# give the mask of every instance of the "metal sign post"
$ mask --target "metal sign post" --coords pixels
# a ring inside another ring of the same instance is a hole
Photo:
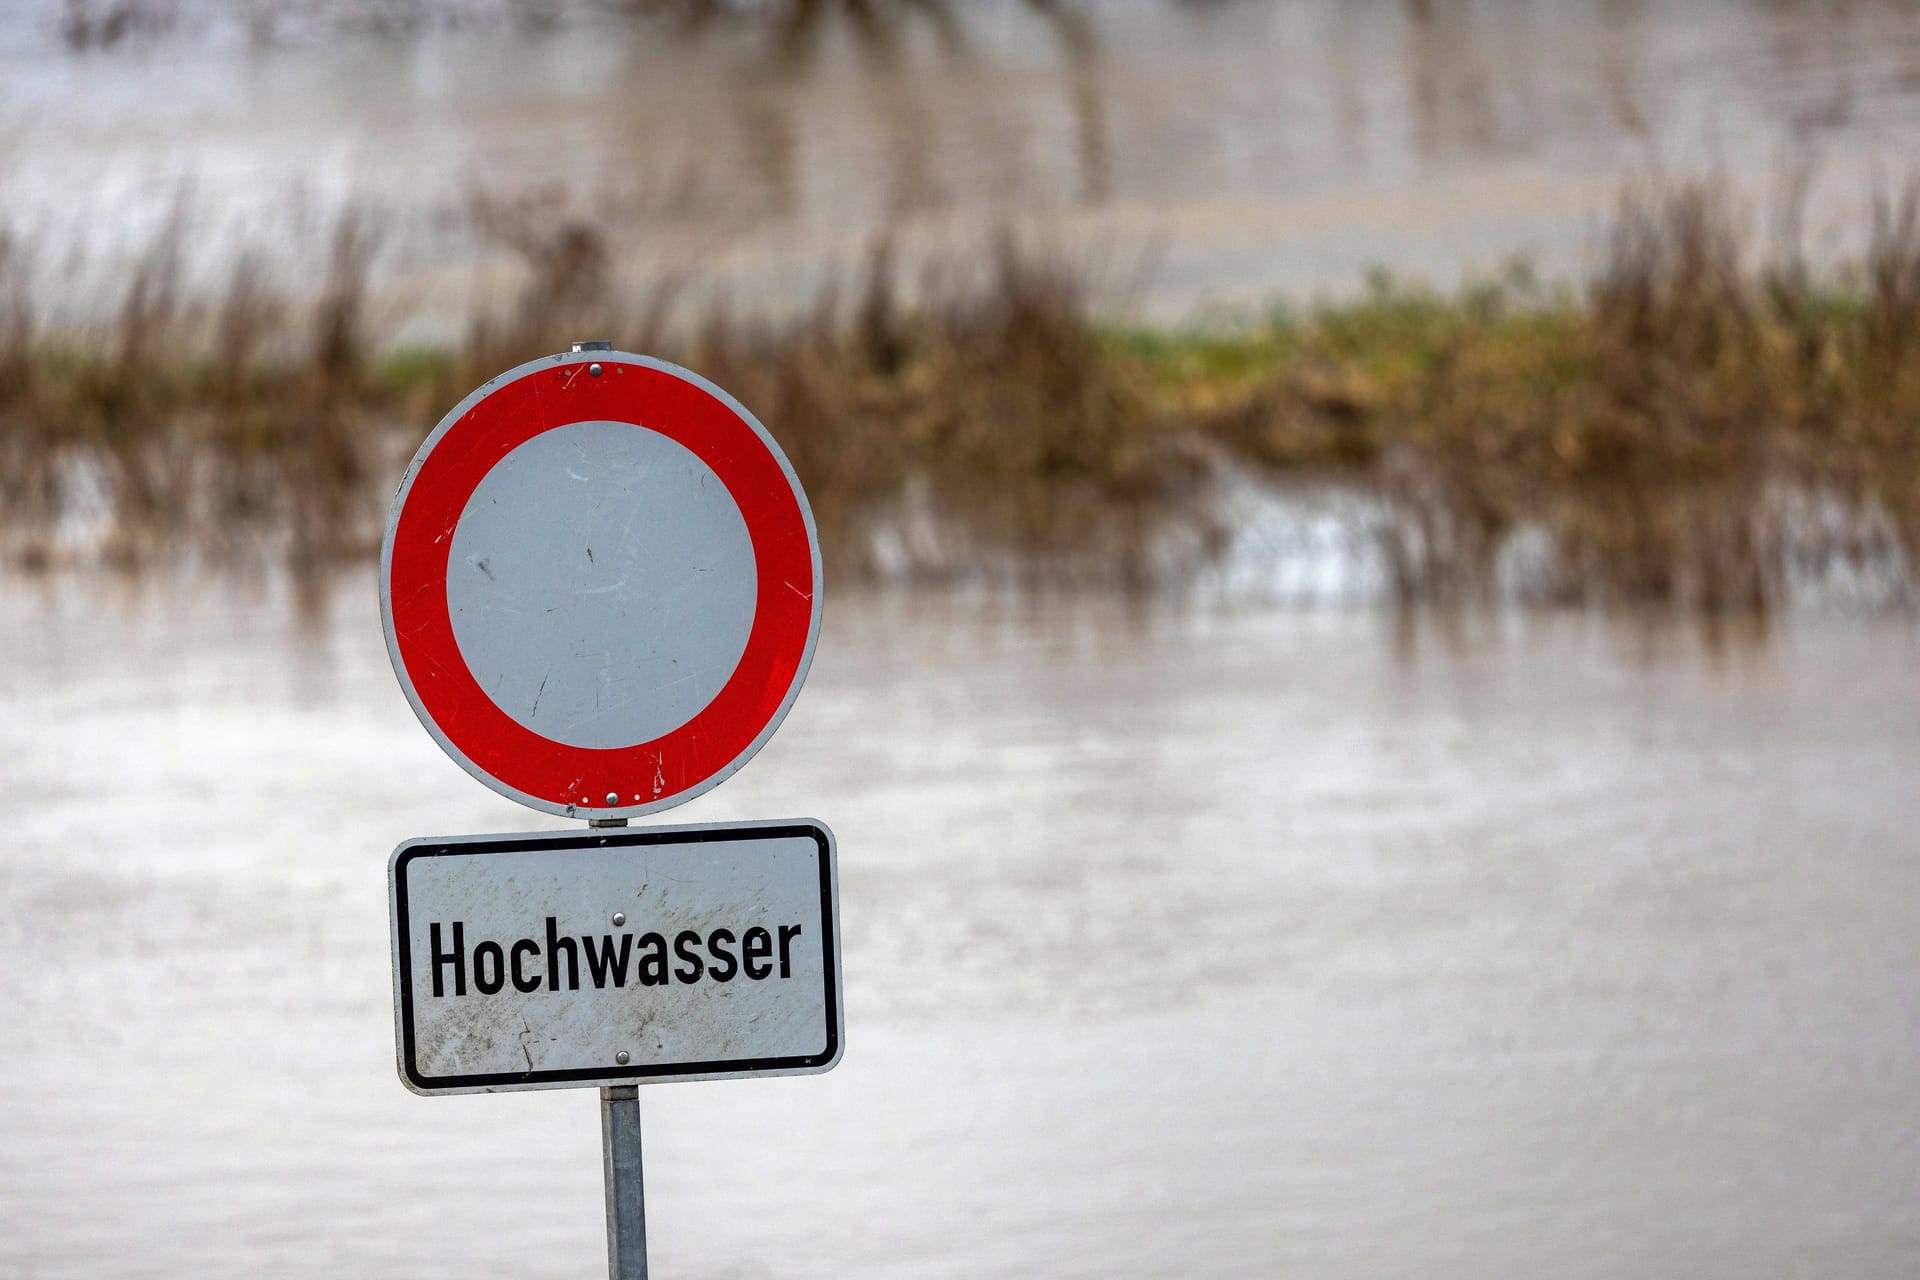
[[[646,1280],[648,1272],[646,1240],[641,1127],[637,1086],[603,1086],[600,1091],[607,1226],[607,1240],[610,1280]]]
[[[644,1162],[638,1089],[633,1085],[607,1086],[600,1087],[603,1180],[607,1225],[607,1255],[610,1280],[647,1280],[648,1264],[645,1224]],[[624,827],[629,824],[626,818],[589,819],[589,828]],[[610,350],[612,344],[576,342],[572,350]]]
[[[445,416],[414,457],[394,501],[381,556],[381,609],[388,650],[403,692],[427,731],[460,766],[497,792],[544,812],[589,820],[587,832],[432,838],[404,842],[389,861],[397,1060],[403,1083],[422,1095],[596,1086],[600,1090],[610,1277],[628,1280],[648,1274],[638,1083],[818,1073],[837,1065],[842,1046],[836,856],[831,831],[812,820],[625,830],[627,821],[695,798],[728,778],[765,744],[800,693],[820,629],[821,552],[807,499],[782,451],[755,417],[718,387],[683,369],[597,342],[523,365],[487,383]]]

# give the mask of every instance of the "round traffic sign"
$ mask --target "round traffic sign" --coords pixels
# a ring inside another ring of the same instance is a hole
[[[690,800],[731,775],[766,742],[797,696],[811,660],[820,621],[821,555],[810,509],[786,456],[754,416],[713,383],[669,363],[630,353],[588,350],[531,361],[489,382],[448,413],[416,453],[393,504],[382,553],[381,604],[388,651],[402,688],[426,729],[458,763],[495,790],[540,810],[586,818],[641,815]]]

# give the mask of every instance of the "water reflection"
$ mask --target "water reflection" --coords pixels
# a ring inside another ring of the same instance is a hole
[[[195,180],[209,244],[284,230],[286,193],[299,182],[312,202],[368,201],[418,225],[412,257],[443,269],[474,250],[434,229],[476,187],[502,198],[549,187],[628,215],[630,253],[697,255],[771,288],[795,287],[829,255],[853,252],[880,228],[949,236],[1012,218],[1047,219],[1074,245],[1167,240],[1159,298],[1177,302],[1352,284],[1370,262],[1442,277],[1525,251],[1554,267],[1577,265],[1595,214],[1627,170],[1715,168],[1756,187],[1808,148],[1821,155],[1830,227],[1852,228],[1869,175],[1902,173],[1920,133],[1920,25],[1898,0],[1721,7],[1670,0],[1603,0],[1591,6],[1425,0],[1090,4],[1073,0],[795,0],[780,5],[332,3],[300,8],[203,3],[34,5],[0,14],[0,224],[77,238],[108,254],[157,221],[184,176]]]

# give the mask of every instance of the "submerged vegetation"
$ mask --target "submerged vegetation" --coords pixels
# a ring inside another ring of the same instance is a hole
[[[1142,331],[1101,322],[1075,274],[1004,237],[977,261],[906,272],[881,245],[858,277],[782,322],[743,317],[663,282],[630,296],[608,271],[604,232],[587,222],[534,223],[487,212],[481,229],[524,262],[518,294],[469,318],[460,341],[434,349],[397,348],[372,318],[370,272],[381,247],[377,226],[349,215],[333,229],[328,284],[309,300],[282,295],[261,255],[241,253],[212,303],[186,296],[179,225],[155,239],[111,319],[88,332],[39,320],[26,250],[0,241],[0,546],[16,569],[44,570],[84,554],[132,567],[186,549],[220,558],[282,557],[301,570],[374,556],[392,484],[437,416],[486,377],[580,337],[602,336],[682,362],[728,387],[779,436],[809,490],[836,577],[881,572],[875,534],[910,525],[938,536],[941,554],[909,559],[906,572],[946,573],[989,562],[1038,579],[1095,577],[1146,588],[1177,580],[1232,535],[1212,497],[1226,475],[1330,485],[1391,514],[1371,528],[1399,600],[1460,601],[1492,593],[1503,551],[1523,536],[1544,548],[1527,587],[1528,598],[1767,613],[1781,604],[1795,572],[1911,561],[1920,544],[1920,189],[1877,203],[1865,260],[1842,272],[1812,272],[1791,248],[1757,264],[1744,252],[1737,214],[1713,186],[1686,184],[1632,190],[1623,198],[1596,271],[1584,286],[1544,286],[1517,267],[1500,280],[1444,294],[1379,279],[1359,298],[1198,331]]]

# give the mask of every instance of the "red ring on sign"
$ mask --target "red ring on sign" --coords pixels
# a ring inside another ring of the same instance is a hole
[[[420,460],[394,524],[388,575],[393,642],[422,712],[469,763],[505,786],[555,806],[603,811],[659,805],[708,781],[747,754],[783,709],[808,650],[816,593],[812,538],[796,485],[756,427],[707,389],[663,369],[602,357],[603,376],[590,376],[584,363],[563,363],[522,376],[488,393],[444,431]],[[680,727],[649,741],[618,748],[583,748],[556,742],[517,723],[486,694],[466,664],[453,631],[446,590],[453,535],[465,506],[486,475],[511,451],[546,430],[594,419],[630,423],[666,436],[696,454],[724,484],[746,523],[756,560],[756,605],[750,636],[733,674],[713,700]]]

